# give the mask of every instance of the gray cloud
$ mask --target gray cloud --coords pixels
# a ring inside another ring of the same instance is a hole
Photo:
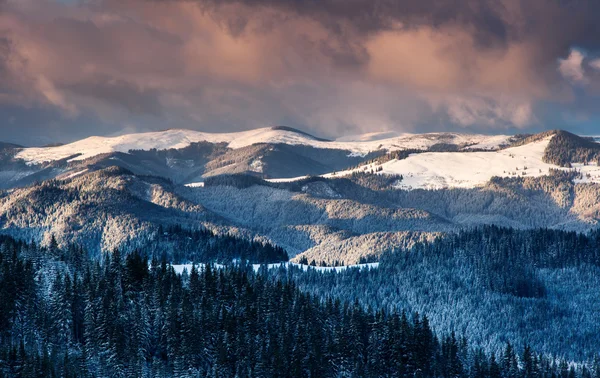
[[[64,87],[64,89],[76,96],[82,96],[94,100],[102,101],[109,106],[120,107],[133,114],[144,114],[156,116],[161,116],[163,111],[159,98],[159,94],[154,90],[144,90],[133,84],[119,80],[114,80],[108,77],[99,76],[91,79],[85,82],[78,82]]]
[[[593,107],[600,85],[600,66],[595,59],[600,51],[600,2],[577,0],[409,0],[292,0],[104,0],[82,1],[76,6],[53,0],[9,0],[0,4],[0,108],[7,117],[18,107],[53,116],[52,136],[64,124],[90,123],[89,133],[112,133],[120,129],[137,130],[178,127],[223,131],[286,123],[324,135],[390,129],[410,131],[461,130],[488,132],[512,132],[571,126],[576,130],[593,129],[598,110]],[[40,118],[33,117],[38,131],[43,134]]]

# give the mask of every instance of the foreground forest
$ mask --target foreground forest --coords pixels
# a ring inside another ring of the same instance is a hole
[[[454,330],[459,333],[468,335],[472,342],[490,352],[499,352],[508,340],[522,348],[526,343],[542,353],[564,356],[571,360],[582,360],[590,357],[599,350],[598,326],[600,319],[598,308],[600,301],[600,232],[596,231],[586,234],[543,229],[533,230],[517,230],[489,226],[483,228],[468,230],[429,242],[417,244],[412,249],[391,251],[383,256],[377,269],[366,270],[350,269],[338,273],[304,272],[299,269],[272,270],[271,274],[278,278],[294,280],[302,290],[320,296],[332,296],[353,302],[358,301],[365,307],[382,308],[388,311],[401,308],[411,312],[416,311],[427,314],[433,327],[440,330]]]
[[[178,275],[168,263],[154,259],[148,264],[147,258],[138,252],[123,256],[117,251],[105,255],[102,261],[89,259],[82,249],[72,248],[68,252],[58,249],[42,248],[2,236],[0,245],[0,372],[7,377],[380,377],[414,376],[459,377],[600,377],[600,366],[596,360],[576,365],[536,353],[528,345],[517,349],[508,342],[499,354],[487,354],[479,348],[471,347],[466,337],[456,334],[450,329],[432,329],[426,313],[408,315],[400,309],[393,311],[366,309],[357,302],[340,301],[327,296],[319,297],[301,292],[292,280],[269,278],[264,268],[255,273],[251,267],[235,266],[216,268],[212,266]]]

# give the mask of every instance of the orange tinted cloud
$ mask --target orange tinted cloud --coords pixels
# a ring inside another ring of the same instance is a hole
[[[59,109],[68,116],[89,112],[117,121],[141,114],[207,124],[223,119],[246,128],[290,119],[319,128],[352,127],[366,131],[372,128],[410,128],[422,121],[450,122],[459,126],[526,127],[537,122],[534,103],[542,101],[568,101],[570,88],[560,75],[557,60],[569,43],[567,36],[579,36],[575,28],[554,45],[540,37],[543,33],[529,25],[528,16],[542,13],[541,23],[558,15],[554,5],[544,9],[542,0],[465,1],[449,4],[420,2],[350,1],[343,7],[337,2],[326,0],[319,5],[309,2],[292,5],[274,1],[179,1],[99,0],[72,6],[48,0],[8,0],[0,17],[0,29],[11,47],[1,54],[0,79],[9,89],[0,98],[5,103],[18,101]]]

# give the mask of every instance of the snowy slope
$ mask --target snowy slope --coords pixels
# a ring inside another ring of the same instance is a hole
[[[325,177],[339,177],[358,171],[367,171],[381,169],[378,174],[386,174],[403,175],[403,180],[396,186],[401,189],[439,189],[451,187],[466,188],[471,188],[484,185],[494,176],[503,177],[536,177],[548,174],[550,169],[567,169],[541,161],[545,150],[552,136],[543,140],[512,148],[497,151],[483,152],[441,152],[414,154],[403,160],[394,160],[378,165],[372,164],[360,167],[354,170],[325,175]],[[593,165],[574,164],[574,168],[581,172],[584,177],[575,182],[600,182],[600,167]]]
[[[377,141],[396,138],[406,137],[412,134],[405,134],[392,131],[388,131],[386,132],[376,132],[354,135],[350,135],[341,137],[336,139],[337,142],[362,142]]]
[[[348,136],[339,138],[333,143],[351,145],[353,144],[367,146],[374,150],[379,149],[383,149],[391,151],[401,149],[426,149],[436,144],[441,143],[462,146],[466,149],[485,149],[494,150],[509,143],[510,136],[502,135],[456,134],[458,133],[433,133],[421,134],[399,133],[391,131],[387,132],[379,132]]]
[[[450,187],[456,187],[469,188],[484,185],[492,176],[538,176],[548,174],[550,168],[555,168],[554,165],[543,163],[542,158],[550,138],[518,147],[493,152],[433,153],[415,154],[403,160],[391,161],[383,165],[382,173],[397,174],[402,174],[404,178],[400,184],[399,188],[417,188],[436,189]]]
[[[157,132],[130,134],[114,137],[91,137],[62,146],[35,148],[25,148],[17,153],[16,158],[22,159],[31,165],[70,158],[70,160],[81,160],[102,154],[117,152],[127,153],[131,150],[170,149],[182,149],[195,142],[227,143],[230,148],[236,149],[259,143],[280,143],[292,145],[305,145],[317,148],[346,150],[352,154],[364,156],[370,152],[379,150],[418,149],[426,149],[438,143],[451,144],[472,148],[495,149],[508,142],[510,137],[445,133],[419,134],[405,134],[397,135],[386,133],[367,134],[333,141],[320,140],[303,133],[287,129],[269,127],[234,133],[207,133],[189,130],[176,129]]]
[[[318,147],[338,148],[359,153],[379,149],[384,150],[407,149],[425,149],[439,143],[463,146],[463,152],[431,152],[414,154],[403,160],[393,160],[382,164],[372,163],[350,170],[326,174],[322,177],[341,177],[359,171],[374,171],[379,174],[402,175],[403,179],[396,187],[400,189],[421,189],[468,188],[483,186],[493,177],[535,177],[549,174],[549,169],[566,169],[543,161],[543,156],[552,136],[520,146],[503,149],[498,148],[510,141],[508,136],[490,136],[444,133],[420,134],[406,134],[398,135],[387,132],[344,137],[330,142],[310,140],[310,145]],[[574,183],[600,183],[600,167],[592,164],[588,165],[573,163],[573,168],[581,172],[581,176]],[[254,143],[260,140],[261,136],[268,135],[274,141],[277,130],[268,130],[255,135],[254,139],[244,141],[248,143]],[[304,136],[296,134],[278,138],[287,143],[298,143]],[[272,182],[289,182],[307,178],[307,176],[290,178],[275,178],[266,180]],[[230,145],[239,146],[243,141],[236,138]]]
[[[130,134],[114,137],[99,137],[95,136],[57,147],[25,148],[15,156],[30,163],[40,163],[48,161],[54,161],[79,155],[70,160],[81,160],[102,154],[114,152],[128,152],[132,150],[146,150],[155,149],[159,150],[184,148],[193,143],[204,141],[212,143],[232,143],[238,139],[242,140],[257,139],[257,135],[266,129],[254,130],[250,132],[234,133],[206,133],[188,130],[173,129],[159,132],[154,132]]]

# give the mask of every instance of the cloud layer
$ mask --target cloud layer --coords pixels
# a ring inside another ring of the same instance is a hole
[[[28,138],[34,142],[84,135],[173,127],[184,127],[214,131],[243,129],[276,124],[291,124],[329,137],[344,133],[387,129],[409,131],[454,130],[508,132],[570,126],[580,131],[593,131],[600,73],[600,61],[595,55],[600,43],[600,3],[584,1],[532,0],[413,0],[400,2],[391,0],[299,0],[287,1],[265,0],[87,0],[7,0],[0,4],[0,116],[6,117],[0,140],[28,140],[24,137],[34,129],[38,136]]]

